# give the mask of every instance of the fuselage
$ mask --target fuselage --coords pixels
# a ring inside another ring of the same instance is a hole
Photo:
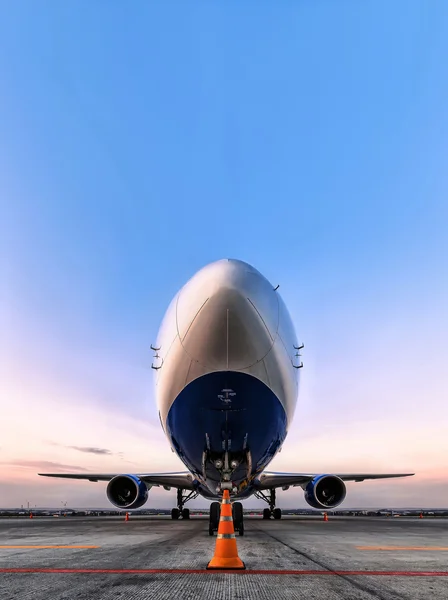
[[[153,365],[156,370],[156,395],[161,425],[173,449],[196,479],[199,492],[207,498],[215,498],[223,482],[231,482],[234,495],[242,499],[253,493],[253,482],[282,447],[295,410],[298,392],[298,344],[291,318],[278,292],[265,277],[249,264],[238,260],[224,259],[208,265],[195,274],[177,294],[167,310],[158,337]]]

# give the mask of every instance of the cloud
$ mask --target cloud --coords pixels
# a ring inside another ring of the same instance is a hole
[[[69,449],[75,450],[79,452],[103,456],[118,456],[119,458],[123,458],[123,452],[112,452],[110,449],[93,446],[87,446],[67,445],[51,441],[49,441],[48,444],[64,448]]]
[[[3,461],[1,464],[9,466],[16,466],[20,467],[36,469],[41,470],[46,470],[48,469],[53,470],[76,471],[86,472],[88,469],[78,466],[69,465],[57,462],[52,461],[40,460],[12,460],[10,461]]]
[[[112,451],[108,449],[95,447],[88,447],[70,446],[66,446],[67,448],[76,450],[80,452],[93,454],[98,455],[113,455]]]

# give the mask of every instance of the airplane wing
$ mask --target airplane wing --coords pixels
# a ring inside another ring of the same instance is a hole
[[[131,473],[146,483],[149,487],[154,486],[161,486],[165,488],[172,488],[170,487],[194,490],[194,477],[187,471],[182,472],[147,474]],[[56,473],[39,473],[38,476],[61,478],[69,479],[86,480],[93,482],[104,481],[109,481],[117,475],[123,475],[123,473],[104,474],[82,473],[84,474]]]
[[[267,472],[260,476],[255,485],[260,490],[282,487],[286,488],[290,486],[298,486],[305,487],[312,479],[321,474],[280,473]],[[344,481],[349,481],[360,482],[366,480],[384,479],[391,478],[406,477],[414,475],[414,473],[390,474],[336,474],[335,475]]]

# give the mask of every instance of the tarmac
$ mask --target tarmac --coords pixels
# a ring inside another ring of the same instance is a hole
[[[331,517],[327,523],[320,517],[285,517],[278,521],[264,521],[259,517],[245,517],[245,537],[237,537],[239,555],[246,564],[246,570],[232,573],[206,571],[205,567],[213,555],[216,539],[208,536],[208,518],[194,517],[188,521],[173,521],[165,516],[137,517],[131,515],[129,523],[121,517],[0,518],[0,599],[43,600],[49,597],[66,600],[101,599],[115,598],[137,600],[141,598],[174,599],[243,599],[272,600],[278,598],[385,600],[398,599],[446,600],[448,596],[448,519],[364,517]]]

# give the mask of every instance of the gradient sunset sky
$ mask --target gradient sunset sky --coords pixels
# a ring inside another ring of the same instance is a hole
[[[302,385],[293,426],[271,470],[309,472],[417,472],[408,480],[349,484],[345,506],[448,506],[448,4],[447,0],[281,1],[174,2],[74,0],[39,2],[21,0],[0,6],[0,506],[62,506],[108,506],[104,485],[37,478],[37,471],[148,472],[184,469],[163,436],[154,402],[150,347],[171,297],[203,265],[223,257],[239,258],[255,265],[279,290],[290,310],[300,340],[305,342]],[[174,507],[175,492],[153,489],[147,506]],[[306,506],[301,489],[278,493],[280,507]],[[192,506],[207,506],[200,498]]]

